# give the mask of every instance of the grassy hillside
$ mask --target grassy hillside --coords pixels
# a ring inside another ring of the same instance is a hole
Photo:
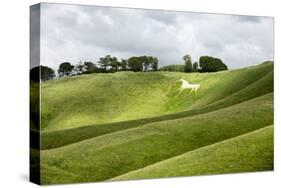
[[[272,136],[273,112],[273,63],[267,62],[256,66],[234,70],[215,73],[194,73],[158,72],[142,73],[122,72],[111,74],[96,74],[56,80],[45,82],[42,86],[41,120],[43,127],[41,135],[41,175],[43,184],[81,182],[112,180],[193,175],[269,170],[273,169],[273,140]],[[179,82],[180,77],[194,83],[200,83],[201,87],[196,94],[188,91],[178,94]]]
[[[229,96],[237,92],[255,82],[265,76],[272,71],[272,63],[266,63],[259,66],[231,71],[227,71],[216,73],[193,73],[191,74],[166,72],[144,73],[120,72],[112,74],[99,74],[85,75],[71,78],[54,80],[44,83],[41,88],[41,95],[42,99],[41,104],[42,111],[41,118],[41,128],[45,130],[54,130],[78,127],[96,124],[100,124],[132,120],[152,117],[195,109],[205,106]],[[201,87],[197,95],[184,92],[179,95],[177,90],[181,83],[177,81],[182,77],[192,83],[200,83]]]
[[[227,140],[189,152],[183,154],[179,156],[168,159],[136,171],[130,172],[110,180],[125,180],[134,179],[157,178],[179,176],[190,176],[206,174],[219,174],[224,173],[247,172],[265,170],[273,170],[273,126],[269,126],[253,132]]]
[[[220,110],[201,115],[153,123],[140,127],[121,131],[90,139],[60,148],[41,152],[41,161],[43,164],[42,172],[44,178],[48,178],[45,183],[52,183],[56,182],[63,183],[67,183],[60,179],[59,172],[62,170],[76,175],[79,181],[102,181],[154,163],[195,149],[231,138],[266,126],[272,124],[273,120],[272,113],[272,93],[240,104]],[[50,167],[59,169],[56,171],[49,172]],[[69,175],[69,182],[74,181]]]
[[[144,125],[150,123],[180,118],[198,114],[200,114],[216,110],[233,105],[262,95],[273,91],[273,79],[272,64],[264,64],[257,68],[253,68],[250,70],[260,69],[261,66],[264,70],[269,72],[266,75],[258,77],[256,81],[233,94],[225,97],[217,101],[207,105],[190,110],[185,111],[167,115],[159,116],[151,118],[133,120],[129,121],[103,124],[102,126],[95,125],[93,126],[84,126],[77,128],[71,129],[67,129],[51,131],[44,131],[41,135],[42,137],[41,148],[44,149],[54,148],[77,142],[85,139],[94,137],[113,132],[135,127]],[[60,139],[63,135],[64,139]],[[224,72],[225,75],[229,72]],[[269,66],[271,69],[267,70]],[[189,96],[187,94],[187,99]]]

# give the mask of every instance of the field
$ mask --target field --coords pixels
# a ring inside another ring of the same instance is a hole
[[[109,181],[180,176],[245,172],[273,170],[273,62],[266,62],[259,65],[245,68],[214,73],[147,72],[122,72],[103,74],[102,73],[63,78],[45,82],[41,86],[41,148],[40,152],[41,160],[41,184],[48,184],[99,181]],[[180,78],[202,85],[196,94],[188,91],[178,92]]]

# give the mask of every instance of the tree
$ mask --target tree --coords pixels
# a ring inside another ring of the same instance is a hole
[[[226,70],[228,69],[226,65],[223,63],[221,59],[212,57],[210,56],[201,56],[199,60],[200,66],[201,67],[200,72],[215,72],[219,71]]]
[[[74,67],[73,65],[72,65],[68,62],[63,62],[65,63],[61,63],[59,66],[58,72],[59,76],[60,77],[64,76],[68,76],[71,75],[72,71]]]
[[[158,69],[158,58],[157,57],[153,57],[152,65],[152,69],[153,71],[157,71]]]
[[[151,57],[149,56],[142,56],[138,58],[142,59],[141,60],[143,65],[143,69],[145,72],[148,71],[149,68],[151,64]]]
[[[155,70],[153,71],[157,70],[158,66],[158,59],[156,57],[150,56],[141,56],[139,57],[142,62],[143,67],[143,71],[146,72],[150,70]]]
[[[77,65],[75,65],[73,69],[74,73],[74,74],[78,75],[83,74],[86,70],[86,65],[80,61]]]
[[[197,72],[198,70],[198,62],[194,62],[196,63],[193,63],[193,68],[192,66],[193,71]]]
[[[104,72],[107,72],[108,70],[108,66],[110,66],[111,58],[111,56],[109,55],[107,55],[103,58],[99,58],[101,59],[97,62],[100,67],[101,68],[102,68]]]
[[[120,66],[121,66],[121,64],[116,57],[113,57],[109,59],[109,64],[111,67],[112,72],[117,72],[118,71]]]
[[[98,72],[98,67],[96,66],[97,65],[89,61],[85,61],[84,63],[85,67],[86,71],[85,69],[85,74],[90,74],[91,73]]]
[[[51,68],[47,66],[40,65],[40,66],[35,67],[30,70],[30,79],[34,81],[39,82],[40,78],[41,78],[42,81],[45,81],[53,79],[55,76],[55,71]]]
[[[132,57],[128,59],[128,66],[130,69],[131,70],[135,72],[138,72],[143,70],[143,65],[142,58],[136,57]]]
[[[184,64],[184,72],[192,72],[192,67],[191,56],[187,54],[188,55],[183,56]]]
[[[50,80],[54,78],[55,76],[55,72],[52,68],[45,66],[40,66],[41,76],[41,80],[44,81]]]
[[[30,71],[30,80],[37,82],[39,82],[40,78],[39,73],[40,75],[40,71],[38,70],[40,70],[39,66],[35,66],[37,67],[33,67]]]
[[[120,64],[121,70],[121,71],[125,71],[129,68],[127,67],[128,65],[128,60],[122,59],[121,60]]]

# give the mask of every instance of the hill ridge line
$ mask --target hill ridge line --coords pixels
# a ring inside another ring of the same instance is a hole
[[[138,169],[133,170],[123,174],[107,179],[106,181],[111,181],[119,177],[135,172],[146,168],[152,166],[156,165],[172,160],[174,160],[189,153],[193,153],[209,147],[213,147],[222,143],[228,142],[234,140],[245,137],[268,128],[275,127],[272,125],[266,125],[265,127],[259,128],[257,129],[243,134],[233,137],[227,139],[214,143],[201,147],[195,149],[190,151],[185,152],[181,154],[171,157],[167,159],[161,160],[152,164],[146,166]]]

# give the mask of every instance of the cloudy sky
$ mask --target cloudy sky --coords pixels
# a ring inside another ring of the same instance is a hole
[[[224,15],[182,12],[117,8],[55,4],[42,4],[41,9],[41,64],[49,66],[56,69],[60,63],[67,61],[75,64],[79,61],[89,60],[93,62],[97,62],[99,58],[108,54],[121,58],[127,58],[133,56],[149,55],[158,57],[160,66],[171,64],[179,64],[183,63],[182,57],[186,54],[190,54],[193,61],[198,61],[199,57],[203,55],[215,56],[220,58],[231,68],[237,68],[260,63],[266,60],[273,60],[273,19],[266,17]]]

